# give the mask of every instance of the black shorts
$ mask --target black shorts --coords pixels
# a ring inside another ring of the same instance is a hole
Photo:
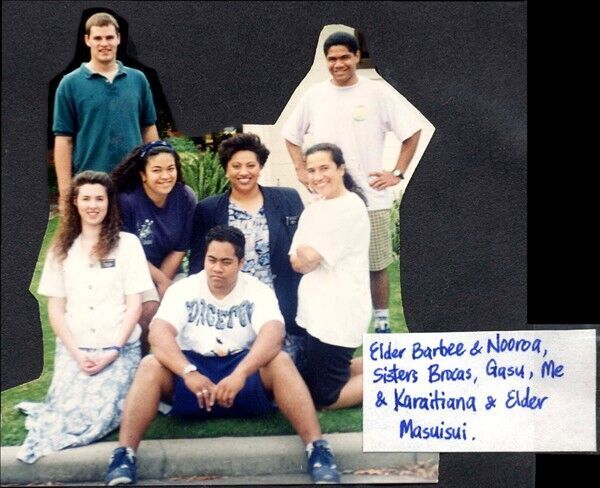
[[[248,377],[244,386],[238,393],[231,408],[225,408],[215,403],[210,412],[199,408],[197,396],[188,389],[180,376],[174,374],[174,385],[173,408],[169,414],[176,416],[191,416],[199,418],[226,417],[242,417],[267,415],[276,411],[272,396],[264,389],[258,371]],[[188,360],[197,367],[199,372],[209,378],[215,384],[231,373],[247,354],[247,350],[225,357],[211,357],[203,356],[192,351],[182,351]]]
[[[324,343],[307,333],[303,349],[303,360],[301,366],[297,365],[300,372],[311,393],[314,402],[317,407],[326,407],[336,402],[342,389],[350,378],[350,365],[355,349]]]

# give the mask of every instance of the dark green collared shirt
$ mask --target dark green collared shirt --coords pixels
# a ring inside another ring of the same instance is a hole
[[[55,135],[69,135],[73,137],[74,146],[73,155],[73,175],[86,170],[110,172],[132,148],[142,143],[142,128],[156,124],[156,112],[149,83],[141,71],[123,66],[121,62],[117,61],[119,69],[111,84],[103,75],[91,72],[84,63],[77,69],[63,77],[57,89],[54,110],[53,131]]]

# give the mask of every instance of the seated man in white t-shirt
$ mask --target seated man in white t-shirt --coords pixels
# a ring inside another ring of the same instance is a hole
[[[127,397],[119,435],[119,447],[113,452],[105,481],[107,485],[136,483],[135,453],[145,431],[157,414],[159,402],[163,400],[173,404],[172,415],[208,418],[219,416],[251,416],[268,414],[278,408],[286,416],[307,446],[308,470],[315,483],[340,482],[334,456],[326,441],[321,439],[321,430],[309,391],[289,356],[280,350],[284,334],[284,324],[274,292],[259,280],[241,271],[244,261],[245,238],[242,232],[232,226],[216,226],[206,236],[207,248],[203,271],[176,282],[168,289],[150,326],[149,339],[153,353],[143,359]]]

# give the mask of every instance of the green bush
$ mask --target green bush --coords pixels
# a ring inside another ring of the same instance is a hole
[[[183,176],[186,184],[190,186],[199,200],[209,196],[221,193],[225,191],[229,188],[229,182],[225,176],[224,171],[219,162],[217,154],[210,150],[200,152],[192,140],[186,137],[172,137],[167,140],[173,146],[180,156]]]
[[[196,194],[199,201],[206,197],[224,192],[229,188],[229,183],[215,153],[209,150],[200,153],[184,152],[179,153],[181,160],[183,176],[185,181],[193,190]]]
[[[172,145],[175,150],[179,153],[184,152],[199,153],[198,149],[194,142],[191,138],[183,136],[174,136],[166,139],[166,143],[167,142]]]
[[[399,214],[400,204],[402,197],[402,193],[394,202],[391,211],[391,228],[390,228],[392,243],[392,248],[393,254],[395,259],[399,259],[400,243],[400,237],[399,233],[400,229],[400,223]]]

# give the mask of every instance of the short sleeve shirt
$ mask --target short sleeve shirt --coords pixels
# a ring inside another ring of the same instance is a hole
[[[147,260],[159,268],[166,256],[173,251],[187,251],[190,247],[190,243],[196,200],[195,194],[191,188],[178,182],[169,194],[163,207],[157,207],[146,194],[141,184],[131,192],[119,194],[119,204],[124,230],[137,235],[143,247]]]
[[[362,334],[367,331],[370,322],[372,310],[370,287],[368,257],[370,237],[370,226],[367,209],[362,201],[355,193],[347,192],[339,198],[317,200],[306,207],[300,218],[297,230],[291,243],[290,254],[302,245],[309,245],[323,257],[316,269],[302,276],[298,291],[298,302],[297,323],[315,337],[326,343],[346,347],[357,347],[362,344]]]
[[[147,263],[139,240],[132,234],[121,232],[117,247],[111,251],[107,257],[99,261],[91,261],[89,255],[82,250],[80,237],[76,238],[62,264],[57,260],[51,249],[47,255],[39,285],[38,293],[45,296],[66,298],[66,322],[77,346],[94,348],[114,346],[120,335],[120,328],[126,309],[126,296],[144,291],[153,287]],[[133,342],[140,337],[140,328],[138,324],[127,342]]]
[[[77,69],[63,77],[56,91],[54,108],[53,131],[55,135],[70,135],[73,139],[73,175],[87,170],[103,171],[109,173],[136,146],[142,143],[142,128],[155,124],[157,117],[150,86],[145,76],[141,71],[123,66],[118,60],[118,71],[112,82],[101,74],[91,72],[85,62]]]
[[[245,273],[239,273],[236,285],[229,295],[220,300],[213,296],[208,286],[205,270],[178,281],[170,286],[165,294],[155,317],[164,320],[173,326],[178,331],[177,342],[182,350],[191,350],[206,356],[223,356],[250,349],[263,325],[271,320],[281,322],[283,336],[283,318],[280,312],[275,294],[271,289],[256,278]]]
[[[358,84],[341,87],[335,85],[328,80],[314,85],[304,95],[283,128],[283,137],[296,145],[302,146],[306,134],[310,134],[313,144],[326,142],[338,145],[342,150],[347,168],[367,198],[369,210],[390,209],[393,201],[393,193],[391,188],[379,191],[369,187],[369,173],[383,170],[384,145],[386,133],[393,132],[400,141],[407,139],[421,128],[420,113],[396,91],[384,82],[359,77]]]

